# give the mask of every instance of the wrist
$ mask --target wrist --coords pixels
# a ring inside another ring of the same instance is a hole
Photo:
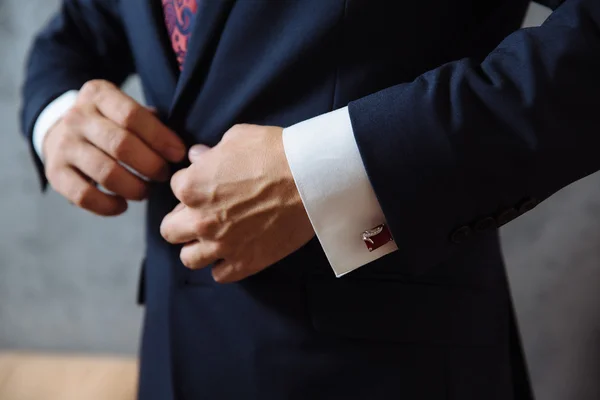
[[[48,159],[48,152],[49,142],[50,142],[49,138],[59,125],[59,124],[62,119],[61,119],[57,121],[46,131],[46,133],[41,140],[41,152],[40,157],[43,161],[47,161]]]
[[[72,107],[76,103],[78,91],[73,90],[64,93],[49,104],[40,114],[34,126],[32,134],[32,142],[34,150],[42,162],[44,162],[44,149],[46,136],[50,129],[54,127],[57,123]]]

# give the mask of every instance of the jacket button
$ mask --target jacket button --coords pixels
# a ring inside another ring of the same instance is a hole
[[[466,240],[470,235],[471,234],[471,230],[468,226],[464,226],[454,231],[454,232],[451,236],[451,241],[456,244],[459,244]]]
[[[535,208],[539,203],[538,199],[532,198],[528,198],[521,202],[518,208],[519,213],[523,214],[528,212]]]
[[[497,227],[495,218],[490,217],[486,217],[488,218],[483,218],[475,222],[474,226],[474,230],[477,232],[484,232],[489,230],[494,229]]]
[[[519,216],[519,212],[514,208],[509,208],[504,211],[498,215],[496,219],[497,225],[499,227],[504,225],[512,221],[518,217]]]

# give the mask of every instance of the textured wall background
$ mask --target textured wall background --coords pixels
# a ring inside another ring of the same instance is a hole
[[[71,349],[105,352],[136,352],[142,312],[135,304],[135,300],[143,245],[143,225],[144,207],[140,204],[133,205],[124,216],[114,219],[106,219],[95,217],[70,205],[52,190],[42,197],[39,193],[37,178],[29,158],[29,149],[18,134],[19,94],[26,54],[34,34],[58,7],[60,0],[0,0],[0,189],[0,300],[0,348]],[[139,91],[134,83],[129,86],[136,95]]]
[[[40,196],[26,145],[18,134],[17,114],[24,59],[33,34],[56,8],[60,0],[0,0],[0,323],[0,350],[18,348],[99,352],[132,353],[136,352],[142,311],[134,303],[143,244],[143,204],[132,206],[125,216],[115,219],[103,219],[92,216],[69,205],[53,192]],[[600,398],[600,224],[600,175],[596,174],[559,193],[535,210],[504,229],[503,239],[512,287],[534,383],[539,400],[590,400]],[[549,13],[540,7],[533,7],[525,24],[538,25]],[[129,92],[139,98],[138,82],[128,84]]]

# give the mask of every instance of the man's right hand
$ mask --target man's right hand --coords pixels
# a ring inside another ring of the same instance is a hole
[[[53,188],[77,206],[103,216],[121,215],[127,208],[127,200],[142,200],[147,196],[148,183],[119,164],[124,164],[151,180],[164,182],[170,175],[168,162],[180,162],[186,155],[186,148],[178,136],[159,121],[153,113],[122,92],[119,88],[109,82],[97,80],[86,83],[79,93],[76,104],[50,130],[44,139],[43,148],[46,176]],[[102,192],[95,186],[96,182],[116,195],[110,195]]]

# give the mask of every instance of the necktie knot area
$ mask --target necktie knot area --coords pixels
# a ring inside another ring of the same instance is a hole
[[[180,70],[182,70],[185,60],[187,54],[188,46],[194,19],[198,9],[198,5],[197,0],[162,0],[162,4],[164,12],[164,16],[167,29]]]

